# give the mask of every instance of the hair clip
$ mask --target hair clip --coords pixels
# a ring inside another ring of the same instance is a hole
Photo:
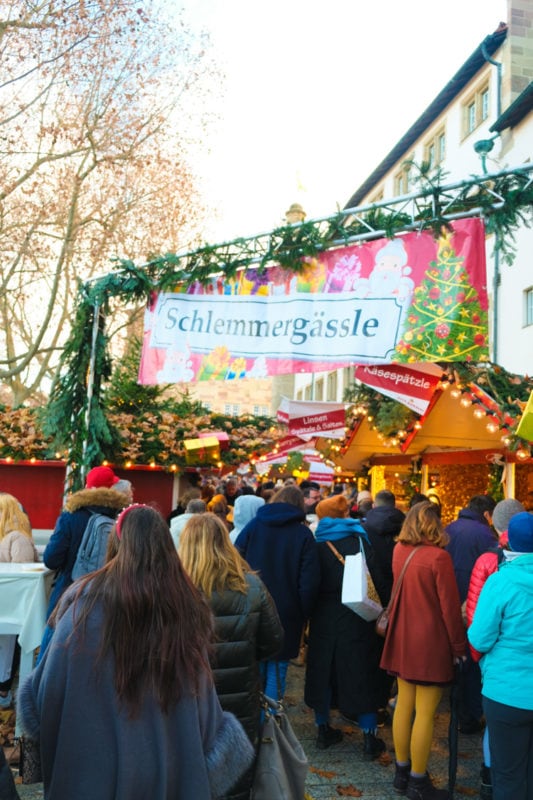
[[[149,508],[149,506],[145,504],[141,503],[133,503],[123,509],[119,514],[116,520],[116,534],[118,539],[121,540],[122,534],[121,529],[122,523],[124,518],[128,512],[135,508]]]

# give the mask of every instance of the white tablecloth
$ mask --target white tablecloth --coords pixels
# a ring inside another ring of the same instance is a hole
[[[16,563],[0,563],[0,633],[17,633],[20,646],[23,654],[28,654],[40,645],[41,640],[46,621],[46,614],[53,573],[41,564],[35,563],[22,564]]]
[[[40,645],[46,621],[46,613],[51,586],[54,573],[39,563],[0,563],[0,634],[18,634],[18,639],[21,649],[21,656],[19,670],[19,683],[33,670],[34,650]],[[20,736],[19,722],[17,717],[15,731],[15,735]]]

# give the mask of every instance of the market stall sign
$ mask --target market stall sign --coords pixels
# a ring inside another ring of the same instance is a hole
[[[373,388],[380,393],[401,403],[420,415],[424,414],[439,383],[443,370],[435,364],[414,364],[413,366],[395,365],[383,365],[360,366],[356,367],[354,373],[356,379]]]
[[[320,436],[324,438],[343,439],[345,435],[346,413],[346,404],[315,401],[297,401],[282,397],[277,414],[277,418],[281,423],[286,424],[290,435],[306,441]]]

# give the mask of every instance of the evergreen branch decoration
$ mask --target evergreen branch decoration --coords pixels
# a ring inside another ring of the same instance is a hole
[[[513,374],[498,365],[487,362],[479,364],[464,362],[436,362],[441,366],[443,371],[441,380],[470,398],[472,385],[479,386],[497,405],[500,411],[490,414],[498,424],[506,441],[505,445],[510,451],[517,450],[522,447],[528,448],[528,443],[517,437],[514,431],[521,417],[530,394],[533,390],[533,376],[522,376]],[[345,392],[344,401],[352,405],[351,413],[356,420],[366,415],[369,424],[386,445],[398,444],[420,424],[421,416],[395,400],[380,393],[363,383],[355,382]]]
[[[42,416],[45,433],[61,451],[69,441],[69,460],[76,465],[75,470],[90,466],[116,446],[117,432],[103,406],[102,391],[111,374],[111,360],[108,354],[104,323],[110,300],[115,299],[129,305],[144,303],[154,291],[168,291],[179,285],[189,287],[196,281],[203,283],[218,272],[233,279],[240,270],[252,267],[262,271],[274,263],[291,273],[301,273],[318,253],[359,240],[393,236],[403,231],[429,229],[437,236],[456,217],[483,214],[487,231],[495,234],[497,248],[508,263],[513,257],[513,235],[518,225],[531,225],[533,201],[532,165],[490,176],[477,176],[454,186],[441,186],[443,175],[430,173],[426,164],[419,168],[419,192],[396,200],[378,202],[361,208],[338,211],[330,217],[281,227],[269,233],[217,245],[206,245],[191,253],[179,254],[168,253],[154,258],[144,265],[136,265],[131,259],[116,259],[109,274],[79,287],[77,309],[70,336],[62,355],[60,378],[53,387],[49,402]],[[91,333],[95,305],[100,305],[102,316],[96,343],[94,393],[87,427],[87,378],[91,357]]]
[[[352,412],[357,416],[364,414],[367,418],[370,425],[383,437],[398,437],[400,431],[407,432],[415,421],[419,419],[419,415],[397,401],[378,392],[365,384],[356,382],[345,390],[344,401],[353,404]]]

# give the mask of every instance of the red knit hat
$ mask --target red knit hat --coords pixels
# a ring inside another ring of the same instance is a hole
[[[111,468],[106,466],[98,466],[90,470],[86,479],[86,488],[110,488],[120,480],[115,474]]]

